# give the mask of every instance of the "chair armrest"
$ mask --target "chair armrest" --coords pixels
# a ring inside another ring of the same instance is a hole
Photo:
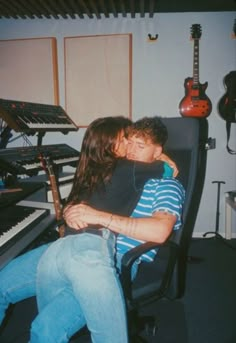
[[[169,239],[165,242],[161,244],[151,242],[147,242],[139,245],[131,249],[127,252],[124,255],[121,260],[121,275],[120,277],[122,285],[125,295],[128,299],[132,299],[132,283],[131,272],[133,264],[137,258],[138,258],[143,254],[153,249],[163,247],[169,247],[174,249],[172,250],[174,250],[178,249],[178,245]]]

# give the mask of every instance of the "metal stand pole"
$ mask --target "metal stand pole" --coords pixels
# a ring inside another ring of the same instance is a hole
[[[225,182],[223,181],[214,181],[211,183],[215,184],[216,182],[217,186],[217,200],[216,213],[216,217],[215,232],[207,232],[202,236],[204,237],[209,234],[214,234],[216,238],[224,238],[218,233],[219,231],[219,227],[220,209],[220,192],[221,184],[225,184]]]

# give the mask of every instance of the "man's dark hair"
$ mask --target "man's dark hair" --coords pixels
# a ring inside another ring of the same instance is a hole
[[[146,140],[151,140],[153,144],[157,144],[163,146],[166,142],[168,138],[168,132],[166,127],[162,122],[160,117],[154,116],[156,117],[145,117],[141,119],[140,119],[133,123],[129,130],[129,135],[134,135],[137,137],[141,137],[145,139]]]

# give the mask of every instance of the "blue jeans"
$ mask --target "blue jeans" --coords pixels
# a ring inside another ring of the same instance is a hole
[[[1,270],[0,271],[0,325],[5,315],[5,312],[11,302],[13,304],[30,297],[35,296],[36,292],[36,282],[35,284],[38,263],[41,257],[48,247],[46,244],[38,248],[30,251],[14,259]]]
[[[67,342],[71,336],[86,324],[91,331],[94,342],[119,342],[123,343],[127,341],[125,310],[122,293],[114,265],[114,236],[109,234],[109,230],[105,230],[103,238],[95,235],[85,234],[63,238],[49,245],[45,245],[31,251],[11,261],[0,273],[0,324],[3,319],[5,311],[8,305],[30,297],[36,295],[36,273],[37,275],[37,283],[39,314],[32,323],[31,336],[31,343],[44,342],[47,338],[47,343],[54,342]],[[72,262],[67,270],[68,257],[72,257]],[[117,259],[118,268],[122,256],[118,254]],[[137,264],[133,270],[133,277],[137,270]],[[78,289],[74,292],[74,287],[78,285]],[[72,282],[67,278],[72,276]],[[59,270],[59,279],[55,280],[58,276]],[[72,269],[75,267],[76,272]],[[99,331],[95,332],[98,327]]]
[[[126,311],[122,290],[114,264],[115,242],[115,236],[108,229],[102,229],[103,236],[86,233],[76,235],[68,236],[53,243],[43,255],[39,262],[37,274],[36,289],[39,315],[33,323],[31,330],[31,343],[45,342],[42,339],[42,332],[44,332],[44,337],[52,337],[46,342],[68,342],[68,338],[81,328],[86,324],[91,334],[92,341],[98,343],[124,343],[128,342],[127,334]]]

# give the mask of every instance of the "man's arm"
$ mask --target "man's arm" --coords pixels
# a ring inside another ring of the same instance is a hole
[[[153,214],[152,217],[138,218],[133,218],[116,215],[106,212],[96,210],[85,204],[79,204],[70,208],[64,213],[64,217],[68,225],[79,230],[85,226],[81,226],[81,221],[93,225],[99,225],[108,228],[114,232],[122,234],[140,240],[161,243],[165,242],[171,233],[176,222],[176,215],[162,211],[158,211]]]

